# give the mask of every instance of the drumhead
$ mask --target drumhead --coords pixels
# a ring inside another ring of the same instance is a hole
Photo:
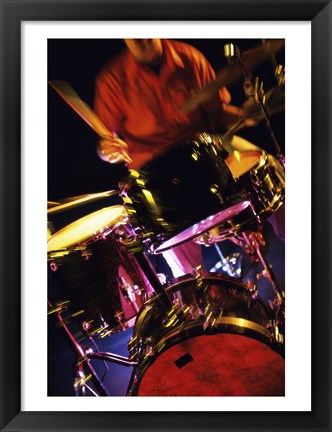
[[[257,165],[262,155],[259,151],[240,152],[236,151],[227,157],[225,161],[229,168],[234,178],[238,178],[250,170]]]
[[[205,335],[185,340],[173,346],[159,356],[146,371],[139,383],[138,396],[285,396],[285,365],[284,359],[267,345],[257,340],[236,334],[221,333],[214,335]]]
[[[124,206],[116,205],[99,210],[81,218],[66,226],[51,236],[48,242],[47,249],[48,252],[58,251],[64,249],[77,245],[94,237],[98,234],[101,235],[108,230],[120,223],[124,223],[126,219],[126,213],[123,207]]]
[[[270,322],[271,318],[268,309],[259,297],[246,288],[245,284],[236,278],[208,272],[198,282],[194,276],[188,275],[175,279],[165,290],[185,314],[178,316],[171,311],[164,311],[157,298],[147,301],[138,315],[133,335],[128,347],[131,359],[140,362],[129,394],[133,395],[146,396],[283,396],[285,391],[285,374],[284,345],[271,340]],[[210,310],[210,326],[206,321],[206,316],[202,316],[203,310]]]
[[[230,220],[239,214],[244,210],[250,205],[250,201],[243,201],[228,208],[195,224],[189,228],[176,235],[170,239],[161,244],[155,251],[156,254],[160,253],[178,246],[201,235],[202,234],[227,221]]]

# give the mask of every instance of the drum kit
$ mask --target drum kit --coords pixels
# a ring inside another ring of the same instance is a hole
[[[49,302],[49,314],[54,313],[70,340],[77,357],[75,388],[78,394],[110,395],[110,393],[92,366],[92,358],[116,363],[133,369],[126,396],[280,396],[285,394],[284,336],[284,310],[285,295],[262,251],[263,243],[262,226],[285,202],[285,186],[283,172],[284,161],[279,146],[275,146],[279,161],[276,165],[265,151],[236,152],[226,155],[223,136],[204,132],[174,146],[137,171],[132,169],[119,183],[119,190],[77,197],[59,202],[49,202],[48,211],[49,216],[115,195],[121,198],[122,204],[102,208],[78,219],[56,232],[49,232],[47,248],[49,267],[56,273],[61,267],[70,266],[75,255],[80,262],[80,270],[97,256],[95,274],[99,271],[102,257],[107,261],[112,256],[118,257],[111,271],[134,310],[133,334],[128,346],[129,357],[96,350],[85,350],[69,329],[68,320],[63,317],[69,305],[63,302]],[[262,273],[271,284],[275,297],[268,308],[259,296],[255,284],[222,274],[204,272],[201,267],[193,268],[191,273],[167,283],[158,275],[149,258],[153,254],[159,254],[191,241],[207,246],[229,239],[262,264]],[[263,62],[283,47],[283,41],[266,41],[263,48],[255,49],[237,57],[217,75],[217,79],[207,88],[201,90],[187,102],[185,109],[191,109],[213,94],[222,86],[231,84]],[[269,122],[270,112],[281,110],[284,102],[281,89],[284,82],[284,70],[279,67],[277,89],[269,92],[267,99],[261,86],[256,82],[249,91],[254,92],[249,104],[255,117],[260,113],[274,138]],[[83,317],[82,327],[92,335],[108,335],[112,333],[108,324],[114,317],[105,298],[113,295],[110,289],[100,286],[89,296],[95,297],[102,291],[101,307]],[[66,83],[53,81],[52,85],[58,92],[100,136],[105,136],[105,128],[93,112]],[[118,275],[119,264],[124,267],[126,276]],[[240,123],[232,128],[232,134],[242,127]],[[74,294],[79,296],[84,294],[84,287]],[[128,271],[128,263],[132,264],[132,272]],[[265,99],[271,102],[268,110]],[[234,52],[229,45],[226,52]]]

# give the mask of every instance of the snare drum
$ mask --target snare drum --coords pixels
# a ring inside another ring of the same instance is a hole
[[[259,298],[237,279],[215,274],[207,274],[203,277],[198,279],[191,276],[185,276],[174,281],[167,289],[169,295],[174,297],[181,313],[175,314],[173,310],[165,312],[156,298],[149,300],[142,308],[137,318],[132,340],[129,344],[130,357],[140,362],[129,394],[141,396],[283,396],[285,392],[285,366],[282,343],[271,342],[271,336],[269,315],[265,306]]]
[[[218,213],[236,203],[240,202],[237,185],[228,167],[220,153],[218,137],[204,133],[194,138],[175,145],[170,149],[150,162],[139,171],[131,171],[129,178],[123,180],[120,186],[123,200],[133,226],[138,226],[148,236],[153,236],[155,242],[159,244],[190,227],[196,223]],[[190,238],[184,238],[182,242]]]
[[[236,151],[226,158],[226,162],[233,176],[239,183],[247,195],[247,199],[251,201],[254,210],[257,215],[266,218],[276,211],[284,203],[285,191],[284,171],[280,164],[270,155],[263,151],[258,151],[240,152]]]
[[[285,188],[284,169],[275,158],[262,151],[256,151],[240,152],[236,151],[226,158],[226,162],[238,186],[242,191],[243,203],[241,203],[241,211],[224,220],[213,229],[207,230],[195,237],[195,242],[199,244],[210,245],[232,237],[244,231],[254,231],[258,230],[261,223],[275,212],[283,205],[285,197]],[[250,203],[246,206],[244,203]]]

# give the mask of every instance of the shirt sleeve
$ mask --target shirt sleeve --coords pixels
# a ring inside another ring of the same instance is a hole
[[[215,96],[208,102],[203,105],[205,112],[209,115],[215,126],[223,129],[228,127],[236,121],[237,121],[239,117],[238,108],[230,105],[231,100],[231,96],[226,87],[222,87]],[[211,82],[215,80],[216,75],[212,67],[202,53],[196,62],[196,71],[198,75],[197,79],[200,80],[200,87],[203,88]]]
[[[110,74],[104,72],[98,76],[96,80],[94,102],[94,111],[100,119],[109,130],[109,131],[121,134],[121,126],[123,123],[123,108],[121,107],[122,93],[120,86],[116,79]]]
[[[216,79],[216,74],[212,67],[206,58],[201,54],[199,61],[197,64],[198,72],[201,82],[201,87],[204,87]],[[229,104],[231,101],[231,97],[230,93],[224,85],[219,91],[216,97],[213,105],[220,105],[220,103],[224,103]]]

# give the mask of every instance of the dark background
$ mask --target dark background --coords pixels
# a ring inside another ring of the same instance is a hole
[[[55,201],[78,195],[99,192],[117,188],[118,182],[125,173],[124,167],[120,165],[111,165],[100,160],[96,153],[97,135],[55,91],[48,84],[48,200]],[[120,39],[48,39],[48,80],[63,80],[69,82],[76,92],[89,106],[93,107],[94,88],[96,76],[105,63],[124,48],[124,42]],[[180,39],[199,49],[207,58],[216,72],[227,64],[223,51],[224,43],[232,42],[238,46],[242,53],[246,50],[260,44],[261,40],[245,39],[238,40],[228,39]],[[239,134],[270,153],[275,154],[274,146],[265,125],[261,123],[255,127],[242,129]],[[252,72],[264,82],[264,87],[266,91],[277,85],[274,75],[273,64],[269,61]],[[271,124],[280,146],[284,151],[284,111],[272,117]],[[229,89],[232,95],[232,103],[239,106],[246,100],[243,89],[243,79]],[[276,56],[278,62],[284,66],[284,51]]]

